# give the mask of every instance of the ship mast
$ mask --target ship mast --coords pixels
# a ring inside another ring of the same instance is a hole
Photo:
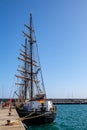
[[[25,50],[20,50],[20,57],[17,58],[22,61],[24,66],[25,67],[19,66],[18,67],[18,72],[20,72],[20,75],[14,75],[18,78],[22,80],[21,84],[19,83],[15,84],[21,86],[20,88],[23,88],[19,90],[21,90],[21,95],[23,96],[21,96],[25,101],[28,97],[29,95],[30,100],[32,100],[36,98],[45,98],[46,96],[45,90],[43,82],[43,80],[42,76],[40,63],[38,53],[37,44],[33,44],[36,43],[35,37],[33,37],[35,34],[33,27],[32,20],[32,15],[30,12],[30,26],[29,26],[25,24],[23,25],[28,29],[28,33],[27,33],[23,31],[24,36],[26,37],[25,40],[25,44],[22,44],[22,46],[24,49]],[[37,54],[36,56],[34,55],[35,51],[34,49],[36,49]]]
[[[32,47],[33,43],[32,38],[32,14],[30,12],[30,52],[31,64],[31,95],[30,93],[31,97],[30,96],[31,100],[33,97],[33,66],[32,62],[33,64],[32,59]]]
[[[25,79],[24,83],[25,87],[24,95],[25,101],[27,98],[27,81]],[[25,39],[25,47],[26,45],[25,49],[25,53],[27,56],[27,47],[26,49],[27,45],[27,39]],[[27,70],[26,72],[27,68],[27,64],[25,61],[25,71],[25,75],[27,75]],[[25,56],[25,60],[26,62],[27,58]]]

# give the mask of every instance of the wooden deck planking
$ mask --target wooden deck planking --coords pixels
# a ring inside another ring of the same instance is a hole
[[[17,121],[17,120],[19,117],[15,109],[13,109],[11,110],[11,114],[9,117],[9,110],[10,109],[6,108],[1,109],[0,107],[0,130],[25,130],[25,129],[21,121]],[[5,125],[7,124],[7,120],[10,120],[11,122],[13,121],[15,122],[10,125]]]

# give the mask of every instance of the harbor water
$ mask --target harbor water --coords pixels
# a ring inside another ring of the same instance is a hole
[[[85,103],[84,105],[80,104],[78,105],[57,105],[57,114],[56,119],[53,123],[44,125],[36,126],[28,126],[28,130],[87,130],[87,106]]]

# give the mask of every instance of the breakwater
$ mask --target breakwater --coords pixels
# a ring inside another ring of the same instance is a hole
[[[51,100],[52,100],[54,104],[87,104],[87,99],[73,99],[69,98],[71,99],[50,99]],[[49,99],[48,99],[48,100],[49,100]]]
[[[78,98],[74,99],[76,98],[72,99],[73,98],[60,99],[54,98],[56,99],[53,98],[48,99],[46,100],[52,100],[54,104],[87,104],[87,99],[76,99]],[[10,99],[5,98],[7,99],[3,98],[5,99],[0,98],[0,102],[5,102],[9,100]],[[14,102],[18,99],[12,99],[12,102]]]

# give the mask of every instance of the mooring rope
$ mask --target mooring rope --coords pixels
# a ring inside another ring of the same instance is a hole
[[[49,113],[50,112],[46,112],[42,114],[36,116],[30,117],[33,113],[36,113],[34,112],[33,112],[28,115],[24,117],[20,118],[17,119],[9,122],[9,124],[6,124],[4,125],[8,125],[18,124],[18,122],[23,121],[29,119],[30,120],[31,119],[40,117]],[[3,126],[4,124],[0,124],[0,126]]]

